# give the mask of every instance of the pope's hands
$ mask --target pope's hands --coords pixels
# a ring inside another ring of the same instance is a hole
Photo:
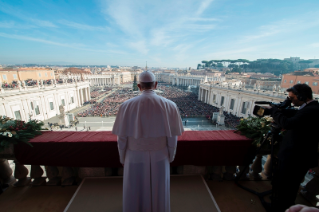
[[[292,206],[288,209],[287,208],[286,212],[319,212],[319,209],[313,207],[309,207],[304,205],[296,205]]]

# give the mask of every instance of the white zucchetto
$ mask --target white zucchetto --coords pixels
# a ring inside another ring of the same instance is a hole
[[[139,82],[155,82],[155,75],[151,72],[149,71],[146,71],[142,72],[139,76]]]

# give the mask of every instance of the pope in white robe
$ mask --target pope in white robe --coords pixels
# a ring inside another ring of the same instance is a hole
[[[118,148],[120,157],[120,161],[124,166],[123,189],[123,212],[170,212],[170,163],[174,160],[177,144],[177,136],[182,134],[184,130],[178,109],[175,103],[167,99],[157,95],[153,90],[157,87],[154,74],[148,71],[145,71],[140,74],[138,87],[143,94],[128,100],[121,105],[114,125],[112,133],[118,135]]]

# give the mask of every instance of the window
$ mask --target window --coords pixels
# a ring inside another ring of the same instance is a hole
[[[37,74],[40,76],[38,77],[41,77],[41,73]]]
[[[301,82],[302,81],[297,81],[297,84],[300,84]]]
[[[65,100],[64,99],[60,100],[62,101],[62,105],[65,106]]]
[[[2,75],[3,79],[3,80],[7,80],[7,76],[4,74]]]
[[[234,108],[235,99],[231,99],[230,109],[233,110]]]
[[[53,76],[53,73],[51,71],[50,75]]]
[[[307,81],[304,83],[308,85],[310,83]]]
[[[74,97],[71,97],[71,103],[74,103]]]
[[[286,80],[284,80],[284,83],[286,83]]]
[[[50,106],[50,109],[53,110],[54,110],[54,107],[53,102],[49,102]]]
[[[47,73],[45,73],[46,78],[47,77]]]
[[[222,96],[221,99],[221,104],[219,105],[223,106],[224,102],[224,96]]]
[[[17,79],[17,75],[15,74],[13,74],[13,78],[16,79]]]
[[[242,107],[242,111],[241,112],[242,114],[246,114],[247,109],[249,106],[249,102],[243,102]]]
[[[316,86],[318,85],[318,82],[312,82],[314,83],[311,85]]]
[[[293,82],[293,80],[290,80],[291,85]]]
[[[40,114],[39,105],[37,104],[35,108],[35,112],[37,116],[38,115]]]
[[[21,114],[19,109],[18,111],[14,111],[15,116],[16,120],[21,120]]]
[[[32,101],[30,104],[31,104],[31,109],[34,110],[34,106]]]
[[[213,101],[214,103],[216,99],[216,95],[214,93],[213,97]]]

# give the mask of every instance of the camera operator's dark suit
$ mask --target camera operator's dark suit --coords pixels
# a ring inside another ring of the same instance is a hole
[[[286,130],[278,154],[278,171],[273,180],[273,188],[278,191],[278,205],[275,204],[276,211],[284,211],[292,205],[294,204],[298,192],[299,186],[308,170],[318,165],[317,155],[318,147],[318,140],[317,136],[319,128],[318,124],[319,118],[319,105],[317,101],[314,101],[307,104],[305,107],[300,110],[280,110],[276,108],[272,108],[271,111],[272,116],[277,124],[281,127]]]

